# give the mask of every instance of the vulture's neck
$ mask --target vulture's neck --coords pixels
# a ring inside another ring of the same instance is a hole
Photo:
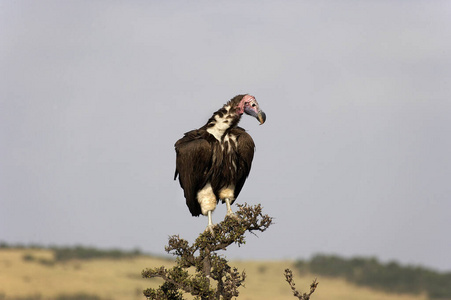
[[[236,127],[242,115],[238,113],[236,108],[230,101],[220,109],[214,113],[212,117],[209,120],[206,125],[207,129],[206,130],[215,137],[218,141],[222,140],[228,129]]]

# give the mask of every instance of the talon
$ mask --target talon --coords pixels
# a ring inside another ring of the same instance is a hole
[[[243,220],[237,215],[231,211],[228,211],[225,217],[225,218],[229,217],[234,219],[238,221],[239,221]]]
[[[209,226],[208,224],[205,230],[205,232],[210,232],[212,236],[215,236],[214,231],[214,227],[217,225],[213,224],[209,224]]]
[[[205,232],[209,231],[213,237],[214,235],[214,228],[216,225],[212,223],[211,211],[209,211],[207,212],[208,220],[208,224],[205,230]]]
[[[241,221],[241,218],[234,213],[233,212],[231,208],[230,199],[226,198],[225,201],[225,202],[227,206],[227,213],[225,218],[229,217],[232,218],[237,219],[235,220]]]

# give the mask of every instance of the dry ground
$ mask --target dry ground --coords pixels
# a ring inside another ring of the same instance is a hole
[[[172,266],[174,262],[164,259],[145,256],[121,260],[104,259],[71,261],[52,265],[44,265],[35,261],[27,261],[23,259],[24,255],[30,254],[38,258],[52,259],[52,252],[47,250],[11,249],[0,249],[0,299],[7,299],[35,295],[41,295],[42,299],[47,299],[63,294],[71,294],[82,293],[99,296],[106,299],[119,300],[145,300],[141,290],[150,287],[156,287],[163,282],[158,279],[142,279],[140,275],[142,270],[149,267]],[[240,271],[245,270],[247,275],[245,286],[241,291],[239,299],[244,300],[258,299],[263,300],[267,299],[294,300],[291,290],[284,277],[284,270],[289,267],[293,270],[296,287],[303,292],[307,291],[315,275],[299,276],[290,261],[232,261],[229,265],[237,267]],[[318,277],[319,285],[316,291],[312,296],[313,300],[374,300],[378,299],[391,300],[413,300],[428,299],[424,296],[419,296],[388,294],[365,288],[357,287],[342,280]]]

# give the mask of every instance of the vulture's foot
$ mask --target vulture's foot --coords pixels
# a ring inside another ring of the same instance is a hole
[[[228,217],[232,218],[238,221],[241,221],[241,218],[239,217],[234,213],[233,212],[231,208],[230,199],[226,198],[225,201],[227,208],[227,213],[225,217],[225,219]]]
[[[238,215],[234,213],[230,210],[231,211],[228,211],[225,217],[225,219],[230,218],[232,218],[240,222],[242,220]]]
[[[217,225],[213,224],[212,220],[212,216],[211,215],[212,211],[208,211],[207,213],[208,219],[208,224],[205,230],[205,232],[209,231],[210,232],[213,237],[214,235],[214,227]]]
[[[210,232],[213,237],[215,236],[214,231],[214,227],[217,225],[215,224],[211,224],[207,225],[207,226],[205,230],[205,232]]]

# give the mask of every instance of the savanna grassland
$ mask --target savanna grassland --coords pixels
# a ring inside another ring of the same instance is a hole
[[[27,249],[1,248],[0,253],[0,299],[22,300],[35,299],[76,299],[74,295],[79,295],[79,299],[143,300],[142,290],[149,287],[157,287],[163,282],[159,279],[141,279],[141,271],[146,268],[163,266],[170,267],[175,264],[172,260],[144,255],[135,255],[131,257],[113,258],[100,258],[83,259],[71,258],[64,260],[55,260],[55,252],[49,249]],[[307,291],[313,279],[317,278],[320,284],[312,296],[313,300],[345,300],[374,300],[378,299],[391,300],[413,300],[428,299],[425,295],[390,294],[353,285],[341,279],[335,279],[309,274],[298,274],[293,261],[231,261],[230,265],[246,271],[247,277],[245,283],[245,287],[241,289],[239,299],[245,300],[258,299],[295,299],[283,275],[286,268],[291,268],[294,272],[296,287],[302,292]]]

